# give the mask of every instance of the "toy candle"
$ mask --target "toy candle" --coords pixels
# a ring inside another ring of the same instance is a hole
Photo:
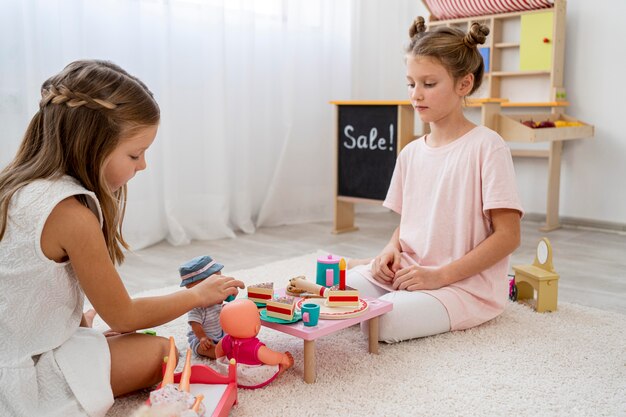
[[[316,282],[318,285],[327,286],[337,285],[339,282],[339,264],[340,258],[330,254],[328,255],[322,256],[317,259],[317,267]],[[333,270],[333,281],[331,285],[327,285],[326,279],[327,277],[327,270]]]
[[[341,258],[340,262],[339,263],[339,289],[341,290],[345,290],[346,288],[346,262],[344,258]]]

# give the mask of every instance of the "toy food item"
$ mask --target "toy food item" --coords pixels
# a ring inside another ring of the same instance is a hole
[[[297,276],[299,277],[292,278],[286,290],[293,294],[298,291],[300,296],[306,297],[310,296],[327,297],[328,289],[327,287],[311,282],[306,280],[306,277],[302,276]],[[293,289],[295,291],[290,291]]]
[[[273,297],[273,282],[267,282],[265,283],[249,285],[248,288],[248,298],[254,302],[265,303]]]
[[[285,296],[283,297],[276,298],[267,301],[267,316],[290,321],[292,320],[295,312],[295,298],[291,296]]]
[[[539,128],[553,128],[555,127],[555,123],[549,120],[547,120],[539,123],[536,127]]]
[[[526,126],[532,128],[536,128],[536,123],[532,120],[528,120],[524,121],[521,121],[519,122]]]
[[[307,290],[296,286],[296,280],[306,280],[306,277],[303,275],[299,276],[297,276],[290,279],[288,284],[286,288],[286,293],[293,296],[301,296],[302,294],[307,292]]]
[[[326,300],[326,305],[330,307],[345,306],[359,306],[360,302],[359,299],[359,291],[351,287],[347,286],[345,290],[340,290],[338,285],[329,288],[327,302]]]

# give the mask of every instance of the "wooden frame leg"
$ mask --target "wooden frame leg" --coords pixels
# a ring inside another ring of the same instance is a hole
[[[379,352],[378,348],[379,328],[379,318],[378,316],[369,320],[369,352],[371,353],[378,354]]]
[[[354,203],[343,201],[336,199],[335,202],[334,224],[333,233],[337,234],[347,232],[358,230],[358,228],[354,226]]]
[[[560,228],[559,215],[560,180],[561,160],[563,141],[553,141],[550,145],[550,151],[548,165],[548,183],[547,196],[546,219],[546,225],[540,228],[541,231],[550,231]]]
[[[316,379],[316,372],[315,349],[315,341],[310,341],[304,340],[304,379],[306,383],[314,383]]]

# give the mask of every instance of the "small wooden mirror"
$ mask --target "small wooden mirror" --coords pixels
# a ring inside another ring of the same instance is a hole
[[[540,264],[545,264],[547,260],[548,256],[548,248],[546,243],[544,240],[540,240],[537,247],[537,258]]]
[[[548,238],[544,237],[538,242],[534,264],[534,266],[553,272],[554,272],[553,262],[552,255],[552,248]]]

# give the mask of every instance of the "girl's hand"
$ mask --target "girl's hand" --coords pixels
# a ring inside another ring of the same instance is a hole
[[[391,284],[394,280],[396,273],[400,268],[400,262],[401,258],[400,251],[395,248],[384,251],[373,260],[371,271],[374,279],[384,284]]]
[[[202,281],[189,290],[195,291],[200,300],[200,307],[207,307],[221,303],[230,295],[236,296],[238,293],[238,288],[244,289],[245,287],[244,283],[231,277],[219,275],[214,275]]]
[[[405,290],[409,291],[422,290],[429,290],[441,288],[443,285],[442,275],[439,269],[432,269],[413,265],[402,269],[397,272],[393,281],[393,289],[398,290]]]

